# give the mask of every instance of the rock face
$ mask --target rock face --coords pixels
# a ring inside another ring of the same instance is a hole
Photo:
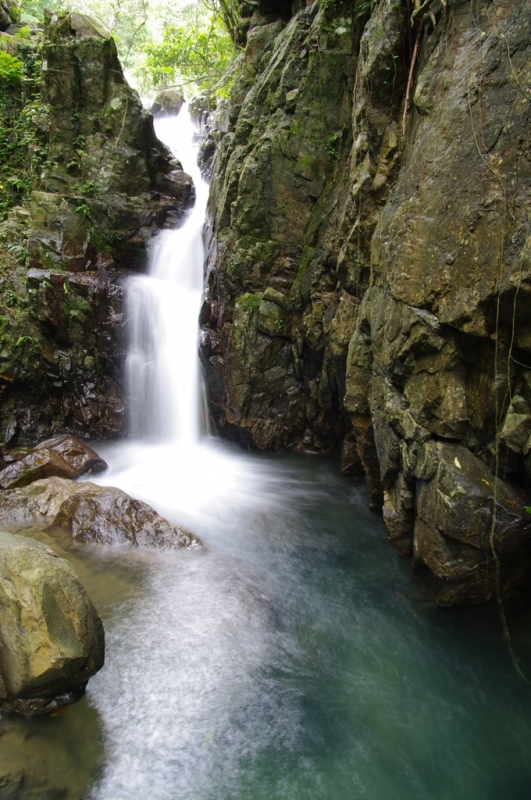
[[[24,525],[34,520],[65,529],[79,542],[115,545],[149,546],[163,548],[199,547],[201,543],[194,535],[183,529],[172,525],[159,515],[148,505],[113,487],[101,487],[89,482],[78,482],[58,477],[36,480],[28,487],[5,491],[0,497],[0,524],[7,525],[19,524]]]
[[[4,310],[0,322],[0,441],[12,443],[45,438],[51,433],[67,431],[100,438],[118,435],[124,427],[125,409],[121,382],[124,338],[123,279],[132,271],[145,269],[149,240],[160,227],[177,225],[194,199],[193,183],[154,134],[152,116],[143,111],[138,95],[125,83],[112,38],[83,14],[50,16],[43,35],[41,92],[32,102],[36,146],[47,154],[37,188],[31,195],[28,208],[14,208],[0,227],[0,293]]]
[[[320,451],[341,450],[344,475],[366,476],[373,506],[382,508],[391,541],[400,555],[411,555],[441,603],[481,602],[500,592],[504,598],[528,593],[530,570],[530,522],[525,510],[531,472],[531,273],[529,229],[531,158],[528,145],[529,95],[530,1],[478,3],[472,19],[469,3],[457,0],[450,7],[434,0],[408,20],[406,5],[384,0],[364,19],[351,3],[337,2],[295,8],[289,22],[279,14],[253,17],[231,104],[228,130],[222,137],[213,168],[208,271],[202,317],[202,351],[212,415],[223,434],[261,448],[295,446]]]
[[[0,471],[0,488],[7,489],[25,486],[39,479],[52,476],[74,479],[88,472],[98,472],[107,469],[107,463],[94,451],[79,439],[66,435],[61,435],[41,443],[25,456]]]
[[[20,536],[0,532],[0,707],[23,714],[42,714],[49,713],[80,698],[90,677],[104,665],[104,634],[100,618],[70,565],[43,545]]]

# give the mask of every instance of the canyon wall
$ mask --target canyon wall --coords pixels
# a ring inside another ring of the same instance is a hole
[[[24,80],[21,97],[11,88],[12,102],[3,108],[3,115],[26,113],[31,119],[28,147],[28,164],[20,165],[21,172],[7,180],[23,182],[33,170],[33,190],[0,225],[0,441],[8,445],[34,443],[54,432],[69,431],[85,437],[100,438],[119,435],[125,430],[126,414],[122,382],[124,346],[123,282],[129,273],[146,269],[149,240],[161,227],[177,225],[194,198],[193,182],[154,134],[152,116],[143,111],[138,95],[125,82],[112,37],[82,14],[48,15],[42,47],[42,74],[37,81]],[[17,53],[16,29],[11,37],[9,27],[0,39],[0,46]]]
[[[484,602],[495,595],[518,599],[528,594],[531,545],[527,506],[531,460],[531,269],[530,208],[531,2],[498,0],[434,0],[418,10],[396,0],[367,3],[330,0],[308,4],[262,3],[250,19],[245,52],[240,58],[229,107],[211,136],[218,144],[213,166],[205,295],[201,315],[201,349],[212,416],[221,434],[258,449],[289,447],[320,452],[340,451],[343,475],[366,478],[372,507],[382,509],[390,540],[400,556],[412,556],[438,603]]]

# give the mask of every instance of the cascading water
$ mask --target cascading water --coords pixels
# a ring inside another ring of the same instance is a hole
[[[130,406],[130,428],[133,439],[148,438],[183,445],[197,444],[200,432],[200,386],[197,353],[197,322],[202,286],[203,249],[202,234],[208,191],[197,166],[197,148],[193,144],[193,126],[187,113],[183,112],[176,118],[166,118],[157,123],[159,134],[174,150],[178,149],[185,170],[192,176],[196,189],[196,203],[184,226],[178,229],[161,233],[154,248],[150,274],[129,280],[126,297],[126,313],[129,331],[129,344],[126,365],[126,382]]]
[[[475,610],[449,615],[429,605],[391,550],[381,520],[369,512],[364,491],[339,481],[335,462],[285,455],[282,459],[239,452],[199,434],[196,326],[202,264],[199,250],[204,186],[195,175],[199,202],[182,229],[161,235],[150,276],[132,280],[128,311],[133,326],[128,372],[134,399],[134,440],[98,447],[111,468],[91,480],[119,487],[149,502],[172,521],[187,526],[205,542],[205,549],[184,551],[134,550],[81,546],[43,530],[32,533],[71,560],[103,617],[107,642],[105,668],[89,681],[87,697],[58,719],[0,719],[0,784],[13,799],[60,797],[70,800],[359,800],[528,800],[531,783],[531,691],[515,676],[501,642],[496,614]],[[186,170],[196,170],[182,153],[184,118],[164,120],[158,135],[177,140]],[[525,657],[528,626],[523,618],[520,635],[513,628],[513,646]]]

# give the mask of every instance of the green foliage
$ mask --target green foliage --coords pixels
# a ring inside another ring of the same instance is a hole
[[[85,203],[81,203],[80,205],[75,208],[75,213],[79,213],[83,215],[86,219],[90,219],[91,217],[91,213],[89,208]]]
[[[82,184],[73,184],[73,190],[79,194],[85,197],[93,197],[96,191],[96,186],[92,181],[88,180]]]
[[[338,157],[338,146],[340,138],[340,134],[336,132],[336,133],[329,137],[327,144],[327,152],[332,158],[337,159]]]
[[[4,218],[8,210],[23,201],[24,196],[33,189],[37,181],[46,153],[37,123],[42,121],[47,112],[40,99],[39,86],[41,63],[38,43],[32,37],[29,28],[23,26],[13,38],[17,41],[19,57],[16,58],[0,50],[0,219]],[[23,79],[25,85],[23,94]]]
[[[241,43],[241,21],[238,9],[238,0],[191,0],[185,5],[176,5],[168,0],[54,0],[53,9],[60,11],[76,11],[89,15],[110,32],[115,40],[122,65],[144,94],[149,94],[158,89],[178,85],[186,88],[188,96],[202,89],[222,96],[227,94],[227,81],[220,81],[224,71],[235,58],[234,42]],[[22,0],[22,20],[30,22],[41,21],[47,4],[46,0]]]
[[[177,26],[172,24],[165,26],[161,43],[148,46],[144,69],[150,76],[154,85],[159,87],[173,85],[187,86],[200,91],[214,91],[219,84],[223,85],[223,74],[232,62],[235,55],[234,45],[219,17],[210,17],[198,14],[192,24]]]
[[[33,340],[32,336],[28,335],[21,335],[16,342],[16,347],[21,346],[27,343],[29,343],[33,341]]]
[[[27,251],[25,245],[12,243],[7,246],[8,252],[14,256],[18,263],[24,264],[27,256]]]
[[[4,92],[10,89],[17,88],[20,86],[24,72],[23,69],[23,64],[21,60],[5,52],[0,50],[0,92]]]

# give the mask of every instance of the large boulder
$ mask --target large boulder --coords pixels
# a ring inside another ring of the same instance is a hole
[[[158,94],[150,111],[154,114],[168,116],[180,114],[179,113],[184,103],[183,95],[176,89],[165,89]]]
[[[34,541],[17,535],[0,532],[0,705],[8,710],[28,715],[49,713],[78,699],[83,695],[88,679],[104,665],[104,633],[101,621],[91,601],[68,562],[58,557],[48,548]]]
[[[5,491],[0,498],[0,524],[23,526],[35,519],[49,525],[65,529],[78,541],[114,545],[147,546],[166,548],[196,547],[201,545],[194,535],[179,527],[172,525],[147,504],[131,497],[117,488],[98,486],[89,482],[76,482],[61,478],[54,477],[37,481],[27,487]]]
[[[76,437],[65,435],[59,435],[43,442],[38,445],[27,455],[0,471],[0,488],[7,489],[21,487],[43,478],[54,476],[73,479],[87,472],[97,472],[106,469],[107,465],[105,461],[98,456],[96,452]]]

